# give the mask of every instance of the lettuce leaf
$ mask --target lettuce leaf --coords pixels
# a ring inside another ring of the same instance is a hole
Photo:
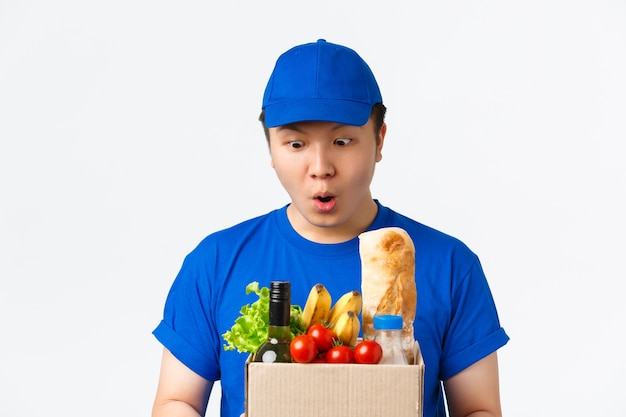
[[[269,322],[269,288],[265,287],[259,288],[259,284],[255,281],[246,286],[246,294],[255,293],[259,299],[251,304],[244,305],[240,310],[240,315],[235,321],[230,330],[225,332],[222,336],[226,343],[223,346],[225,351],[236,350],[240,353],[254,353],[267,339],[267,330]],[[305,332],[301,321],[302,309],[300,306],[292,304],[290,314],[290,325],[292,337]]]

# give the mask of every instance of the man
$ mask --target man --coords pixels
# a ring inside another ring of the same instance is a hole
[[[377,83],[369,67],[356,52],[346,47],[319,40],[292,48],[280,56],[265,90],[261,117],[271,153],[271,165],[292,201],[284,207],[208,236],[186,258],[168,296],[163,319],[153,333],[164,346],[160,378],[153,410],[153,417],[196,416],[204,414],[213,382],[219,379],[222,387],[221,416],[240,416],[244,410],[244,363],[247,355],[223,350],[221,335],[231,327],[242,305],[251,301],[242,298],[246,284],[256,280],[264,287],[272,280],[290,280],[292,287],[292,303],[304,305],[310,288],[317,282],[323,283],[333,295],[360,288],[360,261],[357,236],[364,231],[390,226],[402,227],[409,233],[416,246],[416,285],[419,297],[414,328],[425,362],[424,417],[445,416],[443,387],[451,416],[501,416],[496,352],[509,338],[500,326],[495,306],[478,258],[460,241],[397,213],[372,198],[370,187],[376,164],[381,160],[386,128],[384,121],[385,110]]]

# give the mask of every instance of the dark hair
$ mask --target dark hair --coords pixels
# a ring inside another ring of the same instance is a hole
[[[374,131],[376,136],[378,142],[379,135],[378,135],[383,125],[386,112],[386,107],[381,103],[377,103],[372,106],[372,109],[370,115],[370,119],[374,121]],[[263,109],[259,116],[259,120],[262,124],[267,141],[269,145],[269,130],[265,123],[265,114]]]

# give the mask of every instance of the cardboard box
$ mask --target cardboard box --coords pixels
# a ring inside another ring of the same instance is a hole
[[[246,365],[246,417],[326,417],[330,416],[353,417],[422,417],[423,409],[423,381],[425,368],[421,354],[416,347],[416,364],[409,365],[312,364],[282,363],[269,364],[249,361]]]

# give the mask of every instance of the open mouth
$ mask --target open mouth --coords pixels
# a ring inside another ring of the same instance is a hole
[[[321,213],[328,213],[332,212],[335,208],[337,203],[337,198],[333,195],[327,195],[322,194],[315,197],[314,200],[314,206],[317,211]]]

